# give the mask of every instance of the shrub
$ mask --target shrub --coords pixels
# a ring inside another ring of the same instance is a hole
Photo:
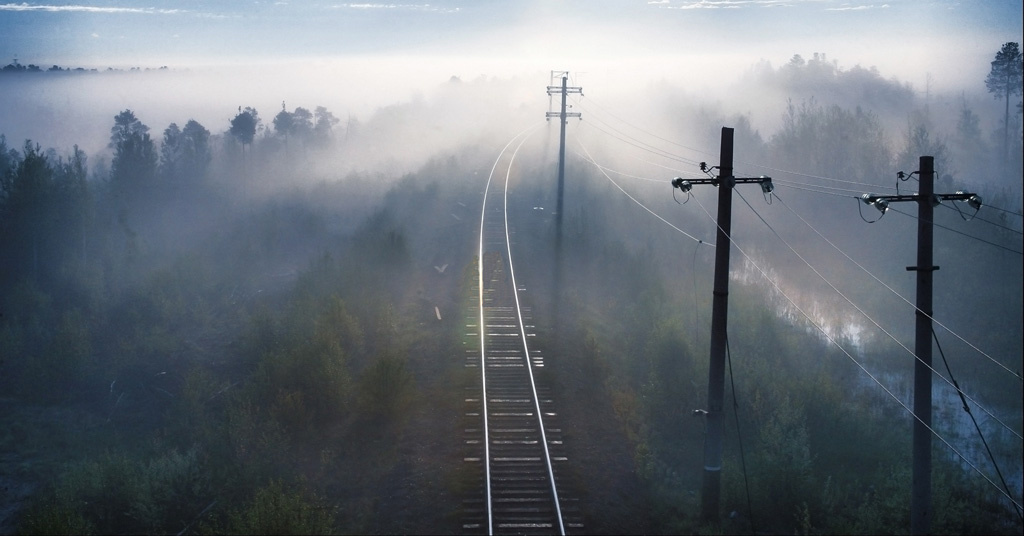
[[[32,368],[35,373],[31,375],[35,381],[52,385],[52,388],[39,390],[49,392],[53,397],[65,393],[71,384],[82,377],[82,373],[86,371],[92,351],[90,327],[83,314],[76,309],[64,313],[46,349],[35,360]]]
[[[229,514],[227,527],[217,531],[232,534],[273,534],[277,535],[330,534],[334,525],[336,509],[327,505],[316,495],[308,497],[299,490],[287,489],[280,481],[274,481],[259,489],[248,505]]]
[[[204,502],[208,502],[209,481],[199,461],[196,448],[181,453],[173,449],[146,462],[123,454],[109,454],[97,461],[84,461],[71,466],[59,479],[56,486],[40,506],[30,510],[22,527],[24,532],[47,533],[87,533],[176,532],[187,525],[202,509]]]
[[[389,416],[393,415],[411,399],[412,393],[413,379],[404,359],[388,354],[378,356],[364,371],[360,379],[359,386],[361,406],[367,414]]]
[[[148,533],[169,532],[179,530],[187,525],[203,508],[205,502],[209,500],[208,493],[209,483],[197,457],[197,450],[193,448],[183,453],[173,450],[144,464],[140,464],[139,480],[135,486],[136,495],[127,513],[128,517],[135,519]]]
[[[31,508],[26,514],[19,528],[19,533],[29,535],[72,535],[79,534],[83,535],[95,533],[95,528],[74,505],[54,501]]]
[[[279,343],[261,345],[265,350],[260,354],[256,373],[248,388],[254,395],[253,400],[270,401],[267,407],[272,418],[292,435],[301,435],[344,415],[350,398],[351,382],[347,357],[349,348],[356,352],[362,345],[362,335],[357,322],[348,314],[341,300],[332,296],[323,306],[310,299],[304,299],[294,305],[285,324],[294,324],[290,334],[279,338]],[[313,326],[312,333],[296,320],[307,317]],[[271,323],[265,315],[257,318],[260,323]]]

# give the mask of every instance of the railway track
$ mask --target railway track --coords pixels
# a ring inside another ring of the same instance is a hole
[[[534,342],[535,333],[531,309],[522,303],[523,283],[516,280],[512,254],[512,236],[506,216],[508,183],[515,156],[526,137],[521,135],[503,149],[491,171],[485,191],[480,224],[480,240],[477,265],[476,301],[465,323],[470,346],[466,351],[466,366],[477,372],[478,384],[466,389],[465,461],[477,477],[464,504],[463,530],[472,534],[564,534],[583,531],[576,503],[559,486],[558,476],[567,462],[562,443],[562,433],[549,388],[539,384],[533,372],[545,366],[542,350]],[[508,149],[518,138],[518,145],[512,152]]]

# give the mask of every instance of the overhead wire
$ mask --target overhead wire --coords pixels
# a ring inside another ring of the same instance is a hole
[[[585,160],[592,164],[618,189],[635,203],[652,215],[680,233],[697,242],[702,244],[706,244],[713,247],[714,244],[694,236],[681,229],[664,218],[649,208],[638,200],[624,189],[613,179],[608,174],[602,167],[598,165],[589,152],[579,139],[577,140],[585,154]]]
[[[851,185],[864,186],[875,189],[896,190],[899,188],[882,185],[834,178],[817,175],[778,168],[758,163],[739,160],[735,160],[735,164],[740,164],[747,165],[779,173],[782,173],[802,177],[817,179]]]
[[[577,105],[589,113],[594,113],[586,109],[583,98],[601,108],[602,112],[610,116],[620,123],[649,136],[672,145],[710,156],[715,156],[714,152],[684,145],[632,124],[610,112],[591,97],[585,97],[581,96],[573,96]],[[753,166],[759,168],[790,175],[859,186],[864,186],[878,190],[898,190],[895,187],[834,178],[778,168],[762,164],[737,160],[736,163]],[[658,153],[667,153],[682,161],[696,164],[697,162],[669,152],[659,148],[655,148]],[[614,130],[625,136],[629,136],[616,129],[600,118],[600,114],[597,114],[596,120],[607,125]],[[634,141],[650,147],[654,146],[630,137]],[[860,190],[847,190],[851,192],[860,192]],[[827,188],[831,188],[823,185],[813,185]]]
[[[660,183],[664,184],[664,179],[658,179],[631,174],[600,164],[595,161],[590,160],[582,153],[576,151],[576,154],[585,160],[589,161],[593,165],[602,170],[611,172],[624,177],[643,181]]]
[[[1024,217],[1024,215],[1019,211],[1013,211],[1002,208],[988,204],[986,204],[985,207],[991,209],[992,209],[1009,214],[1019,217]]]
[[[805,224],[847,258],[873,278],[913,307],[912,303],[878,278],[869,272],[861,265],[823,236],[804,219],[800,216],[780,198],[776,195],[779,200]],[[973,349],[995,363],[1014,376],[1021,380],[1021,375],[1010,369],[994,358],[986,353],[940,322],[932,319],[938,324]],[[859,196],[853,196],[824,191],[814,188],[805,188],[793,185],[791,181],[773,179],[773,182],[796,189],[840,197],[848,197],[854,199],[859,203],[861,200]],[[848,191],[854,191],[839,188],[824,186],[817,186],[817,188],[823,188],[831,190]],[[978,238],[953,229],[946,228],[972,238]],[[981,239],[977,239],[993,245],[999,245]],[[945,203],[939,205],[946,207]]]
[[[890,286],[886,284],[823,236],[812,226],[776,195],[788,210],[795,214],[806,225],[858,267],[890,291],[912,306],[916,307],[911,301],[901,295]],[[991,356],[939,321],[933,318],[936,323],[973,349],[1017,378],[1021,379],[1020,375],[1007,367]],[[840,194],[808,188],[803,188],[789,184],[790,181],[782,180],[777,181],[782,185],[801,190],[854,199],[859,203],[861,201],[859,196]],[[591,158],[590,162],[602,171],[609,171],[627,177],[645,181],[660,182],[660,179],[654,179],[630,174],[601,165]],[[855,191],[846,189],[827,186],[817,186],[821,188],[848,192]]]
[[[819,189],[824,193],[826,191],[841,192],[845,192],[851,196],[859,198],[859,194],[863,192],[863,190],[859,190],[846,188],[842,188],[822,185],[812,185],[805,183],[772,177],[773,183],[796,187],[798,186],[811,187]]]
[[[902,348],[948,384],[954,386],[951,382],[930,365],[921,360],[919,356],[880,324],[823,275],[820,271],[811,264],[786,240],[764,218],[746,199],[738,189],[733,191],[738,196],[768,229],[795,255],[837,294],[853,307],[871,323]],[[985,407],[972,398],[967,397],[994,420],[1020,439],[1024,441],[1024,436],[1006,424]]]
[[[620,137],[606,131],[588,121],[583,123],[586,126],[613,138],[637,148],[668,159],[692,165],[698,165],[697,161],[648,143],[631,136],[614,127],[602,119],[598,113],[595,118],[597,122],[604,124],[617,133],[629,139],[625,141]],[[604,111],[621,123],[644,134],[673,145],[703,154],[712,155],[708,151],[683,145],[636,126],[620,118],[609,112]],[[629,155],[633,158],[650,165],[671,171],[677,175],[688,175],[696,177],[703,177],[703,174],[671,167],[648,161],[638,157]],[[594,113],[587,110],[580,100],[581,95],[574,98],[579,106],[590,114]]]
[[[687,175],[701,178],[704,174],[682,168],[669,166],[646,160],[635,155],[628,155],[633,159],[648,165],[669,171],[677,175]],[[588,122],[583,122],[584,127],[593,129],[603,134],[624,142],[622,138],[612,135]],[[614,171],[615,173],[636,178],[641,178],[644,180],[661,181],[664,179],[656,178],[641,177],[620,171]],[[690,165],[696,165],[696,162],[683,162]],[[678,157],[674,158],[675,161],[682,162]],[[609,167],[605,169],[612,171]],[[637,148],[642,150],[644,148]],[[659,156],[663,156],[656,153]]]
[[[714,157],[714,153],[706,150],[687,146],[661,136],[632,124],[625,120],[620,118],[595,101],[590,97],[585,97],[587,101],[592,103],[599,108],[604,113],[623,124],[633,129],[659,140],[675,146]],[[573,98],[580,107],[589,113],[594,113],[587,110],[582,101],[583,96]]]
[[[674,160],[686,164],[695,165],[699,162],[682,157],[632,138],[620,132],[612,133],[607,131],[590,121],[585,121],[583,124],[600,132],[608,136],[639,149],[662,157],[670,160]],[[595,118],[599,122],[601,122],[599,118]]]
[[[693,288],[693,295],[694,305],[693,309],[694,313],[694,325],[698,327],[701,323],[700,318],[700,309],[698,301],[697,272],[697,258],[700,244],[698,243],[694,245],[691,269],[692,282]],[[699,337],[695,335],[695,343],[700,344]]]
[[[1020,255],[1024,255],[1024,252],[981,238],[935,222],[932,222],[935,226],[977,241]],[[862,199],[858,196],[853,196],[826,191],[821,190],[813,187],[805,187],[797,186],[784,180],[777,180],[773,178],[773,183],[777,182],[781,185],[786,187],[809,192],[840,197],[848,197],[856,199],[859,204]],[[888,210],[896,212],[912,218],[917,219],[918,217],[914,215],[900,210],[894,207],[890,203]]]
[[[1001,249],[1020,255],[1024,255],[1024,252],[987,240],[969,234],[940,224],[933,221],[926,221],[934,226],[992,246]],[[895,208],[890,204],[888,210],[895,212],[914,219],[921,219],[917,216],[900,210]]]
[[[948,374],[951,379],[962,404],[963,409],[971,419],[976,431],[984,446],[990,460],[1003,487],[1008,495],[1010,490],[981,428],[972,412],[965,396],[957,381],[955,379],[937,336],[933,327],[931,331],[932,335]],[[1020,505],[1013,503],[1018,517],[1024,520]]]
[[[676,167],[672,167],[647,160],[635,155],[628,155],[633,159],[645,164],[673,172],[674,175],[686,175],[696,177],[702,177],[703,174]],[[649,180],[654,180],[660,182],[665,179],[646,179]]]
[[[783,179],[773,179],[773,181],[785,186],[799,190],[854,199],[859,203],[861,200],[859,195],[849,195],[834,192],[860,193],[860,190],[855,190],[822,185],[810,185],[813,187],[802,187],[805,183],[797,183]],[[1020,380],[1021,376],[1004,365],[993,357],[986,353],[940,322],[935,320],[942,328],[947,330],[957,338],[985,357],[998,365]],[[862,270],[913,307],[915,305],[911,302],[887,285],[842,251],[832,243],[826,239],[826,241]],[[655,179],[633,175],[604,166],[598,163],[591,158],[589,161],[603,171],[609,171],[627,177],[647,181],[658,182],[660,179]],[[817,233],[817,230],[812,227],[809,223],[793,211],[793,209],[786,204],[787,208],[801,219],[805,224]],[[844,181],[836,179],[831,179],[823,177],[817,177],[844,183],[855,184],[866,184],[853,181]],[[748,165],[770,169],[774,171],[784,171],[768,166],[748,163]],[[977,238],[965,233],[959,233],[972,238]],[[798,174],[801,175],[815,177],[810,175],[802,174]],[[953,229],[949,229],[955,232],[960,232]],[[824,191],[820,189],[829,190],[834,191]],[[983,239],[979,239],[986,243]],[[940,206],[947,206],[943,204]]]
[[[973,344],[931,315],[921,310],[912,302],[867,269],[820,232],[804,218],[785,202],[785,200],[775,193],[776,199],[806,226],[858,268],[903,301],[912,307],[920,314],[924,314],[941,327],[974,350],[1020,380],[1024,381],[1024,377],[1006,366],[1002,363]]]
[[[755,534],[757,533],[754,521],[753,510],[750,492],[744,448],[738,413],[739,409],[734,379],[733,369],[731,361],[731,351],[729,343],[728,334],[726,334],[726,360],[728,365],[735,423],[738,439],[739,448],[748,508],[748,515],[750,520],[751,532]]]
[[[849,197],[854,199],[859,202],[860,200],[859,196],[847,195],[835,193],[836,192],[859,193],[859,191],[845,188],[841,188],[822,185],[807,185],[803,183],[795,183],[795,181],[788,181],[784,179],[775,179],[780,183],[785,185],[796,189],[800,189],[816,193],[820,193],[829,195],[833,195],[841,197]],[[761,164],[752,163],[748,162],[739,161],[737,162],[774,171],[800,176],[811,178],[815,178],[825,180],[846,184],[868,186],[873,188],[892,189],[898,189],[898,182],[896,188],[860,182],[856,181],[852,181],[814,175],[786,170],[765,165]],[[1020,379],[1020,375],[1006,367],[1000,362],[978,348],[959,335],[954,332],[946,326],[937,321],[936,321],[939,325],[951,333],[976,351],[983,355],[1016,377]],[[908,303],[910,303],[907,299],[897,293],[895,290],[881,282],[881,280],[876,277],[865,269],[862,266],[836,247],[836,246],[829,241],[830,245],[831,245],[841,252],[845,256],[850,260],[854,262],[859,267],[871,276],[881,283],[888,289],[895,294]],[[610,113],[607,113],[618,120],[623,123],[654,137],[673,144],[678,145],[671,141],[661,137],[642,129],[633,126],[627,122],[617,117]],[[946,228],[952,231],[962,234],[968,237],[977,239],[983,242],[998,246],[999,245],[961,232],[954,229]],[[599,167],[603,173],[605,169],[615,172],[609,168],[605,168],[601,166],[591,159],[591,162]],[[642,180],[653,180],[647,178],[637,177],[633,176]],[[870,319],[868,315],[858,308],[860,312]],[[885,333],[895,340],[897,339],[887,332]],[[616,172],[628,177],[630,175],[620,172]],[[849,301],[849,300],[845,295],[839,294]],[[810,225],[801,217],[805,224]],[[1003,248],[1012,251],[1016,251],[1009,248]],[[884,333],[886,331],[878,325],[879,329],[883,329]],[[682,146],[689,149],[694,149],[689,147]],[[786,205],[788,209],[792,211],[792,209]],[[811,228],[816,232],[818,230]],[[825,190],[832,190],[830,191],[823,191]],[[705,151],[698,151],[701,152],[707,152]],[[911,302],[912,307],[914,305]],[[747,201],[744,199],[745,203]],[[940,225],[940,227],[945,227]],[[905,350],[907,348],[904,346]],[[1020,438],[1019,434],[1015,434],[1019,436]],[[750,208],[753,210],[753,207]],[[796,185],[800,184],[800,186]],[[615,131],[619,132],[618,130]]]
[[[838,197],[858,199],[856,200],[860,203],[860,198],[847,194],[843,194],[821,190],[813,187],[803,187],[788,183],[784,180],[777,181],[781,186],[794,189]],[[777,182],[773,177],[773,184]]]
[[[1000,228],[1006,231],[1016,234],[1020,235],[1024,235],[1024,232],[984,218],[976,215],[969,219],[972,220],[978,220]],[[940,206],[946,208],[950,210],[956,210],[959,212],[956,208],[940,203],[939,207]],[[986,209],[990,207],[985,206]]]
[[[815,322],[781,290],[775,282],[770,279],[764,271],[759,268],[741,248],[737,245],[737,249],[739,249],[747,259],[749,261],[760,271],[765,278],[769,280],[776,289],[799,311],[828,339],[842,351],[849,358],[869,376],[877,384],[910,413],[915,419],[917,418],[909,408],[908,409],[904,403],[883,385],[872,375],[852,356],[819,325]],[[827,195],[839,197],[846,197],[855,199],[859,203],[861,201],[859,196],[849,195],[853,193],[858,193],[861,191],[847,188],[841,188],[816,184],[811,184],[783,179],[776,179],[777,182],[783,185],[797,190],[801,190]],[[796,176],[811,178],[851,185],[864,186],[877,190],[879,189],[884,190],[891,190],[896,189],[898,192],[898,182],[895,188],[887,186],[854,181],[852,181],[827,177],[777,168],[760,164],[737,161],[739,163],[751,165],[776,172],[788,174]],[[997,360],[978,348],[958,334],[954,332],[940,322],[933,319],[934,322],[948,331],[960,340],[976,351],[995,363],[1019,379],[1021,378],[1019,374],[1011,370]],[[910,302],[893,289],[887,285],[864,268],[836,246],[830,241],[822,235],[794,211],[793,213],[799,217],[804,223],[810,227],[831,245],[869,275],[899,297],[905,301]],[[606,113],[622,123],[663,141],[679,146],[707,154],[712,154],[712,153],[691,148],[672,141],[634,126],[611,113],[606,111]],[[999,489],[995,484],[951,445],[934,430],[929,427],[930,432],[937,437],[962,459],[998,490]],[[602,166],[595,161],[594,161],[592,157],[588,160],[597,167],[610,181],[611,179],[605,171],[610,171],[621,174],[621,175],[633,178],[650,181],[652,179],[634,176],[613,170],[613,169]],[[1020,254],[1020,252],[988,241],[941,225],[938,226],[967,237],[972,238],[991,245],[999,247]],[[986,409],[975,401],[977,405],[1008,430],[1019,438],[1022,437],[992,414]],[[1018,212],[1014,212],[996,207],[991,207],[990,205],[986,205],[986,207],[1005,212],[1019,216],[1022,215]],[[1021,233],[1015,230],[984,219],[981,219],[986,222],[1017,233]],[[1003,494],[1012,502],[1019,512],[1020,505],[1007,493]],[[701,201],[697,200],[698,205],[700,205],[701,209],[710,217],[710,215],[700,202]],[[760,219],[760,216],[747,201],[743,199],[751,209]],[[621,141],[625,141],[604,131],[605,134]],[[856,307],[856,306],[840,292],[840,295],[849,302]],[[612,181],[623,193],[626,193],[618,184]],[[659,154],[665,151],[660,149],[655,153],[664,156],[664,154]],[[944,377],[932,368],[932,371],[944,379]],[[601,106],[591,99],[587,99],[596,105]],[[792,211],[793,210],[780,199],[787,208]],[[625,142],[636,147],[637,145],[633,143]],[[622,134],[620,130],[614,129],[613,130]],[[879,328],[885,331],[881,326],[876,323]],[[579,107],[584,108],[581,102]],[[959,393],[963,392],[956,387]],[[762,217],[762,221],[767,225],[767,224]],[[861,311],[866,317],[871,318]],[[888,335],[895,340],[896,340],[892,335]],[[839,291],[833,286],[833,290]],[[831,286],[832,286],[827,280],[825,281]],[[659,216],[658,217],[664,221],[664,219]],[[904,213],[898,210],[897,210],[897,212]],[[813,270],[815,269],[808,264]],[[946,207],[950,209],[954,207]],[[950,380],[946,380],[948,384]],[[642,149],[644,147],[637,147]],[[771,230],[775,233],[774,229]],[[782,240],[781,236],[778,237]],[[1003,491],[999,490],[1002,494]],[[597,130],[601,131],[601,129],[597,129]],[[647,162],[647,163],[651,164],[653,163]],[[844,193],[838,193],[840,192],[846,192]],[[805,259],[805,264],[807,264]],[[771,229],[770,224],[769,227]]]
[[[1017,504],[1016,500],[1011,496],[1007,494],[986,475],[982,472],[933,428],[924,422],[895,394],[853,356],[831,335],[784,292],[774,280],[770,278],[766,272],[730,237],[730,242],[746,259],[751,265],[755,267],[768,282],[828,340],[832,344],[838,349],[888,395],[892,399],[912,416],[915,420],[919,422],[952,451],[1010,501]],[[695,196],[695,201],[710,219],[715,220]]]

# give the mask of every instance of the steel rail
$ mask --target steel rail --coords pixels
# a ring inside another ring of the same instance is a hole
[[[519,297],[519,288],[516,282],[514,266],[512,255],[508,221],[508,186],[513,164],[520,148],[529,136],[525,136],[519,143],[510,160],[506,176],[503,200],[505,235],[509,264],[509,271],[512,283],[519,326],[530,383],[546,462],[559,528],[559,534],[565,536],[565,531],[552,463],[545,430],[543,416],[537,391],[526,333],[522,315],[522,310]]]
[[[512,166],[529,133],[539,127],[541,123],[518,134],[501,150],[488,176],[481,211],[477,269],[477,319],[480,348],[479,361],[481,385],[480,410],[483,416],[484,470],[487,533],[492,536],[496,532],[552,532],[557,527],[560,534],[566,534],[563,520],[541,402],[532,369],[534,365],[542,366],[542,359],[532,353],[527,342],[526,322],[511,264],[511,231],[507,216],[508,201],[507,197]],[[511,296],[502,292],[507,286],[496,279],[485,280],[485,275],[500,277],[504,259],[496,258],[497,248],[505,250],[513,292]],[[508,157],[504,189],[499,190],[496,183],[500,165]],[[512,337],[520,340],[523,355],[519,356]],[[493,211],[506,212],[499,222]],[[551,509],[543,506],[549,492]],[[523,366],[529,374],[520,376]],[[515,150],[509,150],[518,140]]]
[[[529,312],[522,302],[512,262],[512,239],[514,234],[508,216],[508,196],[514,162],[525,142],[541,123],[516,135],[502,148],[487,177],[481,210],[477,256],[477,325],[479,341],[479,360],[468,366],[480,366],[480,399],[468,398],[467,402],[476,401],[483,417],[481,438],[483,443],[485,506],[479,510],[479,525],[470,518],[463,528],[471,530],[486,522],[488,535],[499,533],[530,534],[566,534],[566,526],[582,528],[579,522],[566,523],[555,477],[554,461],[565,461],[564,456],[558,458],[548,446],[560,447],[562,430],[544,417],[557,418],[550,408],[550,396],[541,394],[532,367],[544,365],[540,350],[531,350],[528,340]],[[503,189],[497,183],[501,165],[507,165]],[[470,435],[466,444],[479,444]],[[480,460],[470,455],[466,461]],[[466,432],[480,433],[475,427]]]

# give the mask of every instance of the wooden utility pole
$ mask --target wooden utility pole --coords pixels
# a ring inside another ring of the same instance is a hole
[[[546,115],[547,119],[558,117],[560,125],[560,140],[557,185],[557,201],[555,219],[556,224],[553,298],[553,311],[556,339],[561,335],[561,323],[559,311],[562,276],[562,254],[564,190],[565,148],[566,122],[569,117],[581,118],[581,114],[577,112],[567,112],[567,94],[572,93],[582,94],[582,88],[567,86],[567,72],[562,72],[561,87],[548,85],[547,90],[549,97],[557,93],[561,93],[561,105],[560,112],[547,111]]]
[[[581,114],[577,112],[567,112],[567,94],[572,93],[578,93],[582,95],[582,87],[567,87],[567,76],[561,76],[561,86],[547,86],[547,92],[549,96],[557,93],[561,93],[561,107],[560,112],[546,112],[546,118],[558,117],[560,121],[560,140],[558,170],[556,224],[558,236],[557,240],[561,240],[564,185],[565,151],[565,137],[567,117],[581,118]]]
[[[934,159],[930,156],[922,156],[919,160],[919,172],[920,188],[918,196],[918,249],[916,266],[907,267],[907,271],[916,271],[917,287],[916,296],[915,353],[914,393],[913,408],[914,413],[911,515],[911,534],[930,534],[931,509],[932,425],[932,315],[933,271],[939,268],[933,264],[933,220],[934,206],[938,201],[934,196]]]
[[[706,430],[701,502],[701,517],[704,522],[717,524],[719,520],[719,511],[722,453],[723,415],[729,275],[731,244],[731,215],[732,193],[735,183],[733,175],[733,148],[734,128],[722,128],[719,172],[716,247],[708,386],[708,404],[706,418]]]
[[[673,186],[688,193],[694,184],[709,184],[719,187],[718,204],[715,265],[708,387],[708,407],[702,412],[706,419],[706,432],[704,450],[704,466],[701,501],[701,518],[703,522],[716,525],[720,522],[719,513],[722,454],[724,387],[727,344],[727,331],[729,272],[731,245],[731,209],[733,188],[740,183],[760,183],[764,192],[769,193],[773,189],[770,177],[746,178],[733,177],[733,150],[734,128],[722,127],[719,173],[717,177],[709,179],[685,180],[677,177],[672,182]],[[701,163],[701,171],[707,171],[706,164]]]
[[[917,285],[916,294],[915,353],[913,409],[914,416],[912,448],[911,534],[929,534],[932,514],[931,502],[932,434],[932,328],[933,272],[940,268],[933,265],[933,225],[934,207],[943,200],[966,201],[974,208],[981,209],[981,198],[974,193],[934,194],[934,156],[920,156],[918,173],[920,186],[918,194],[909,195],[880,196],[872,194],[861,196],[864,202],[877,208],[884,214],[890,202],[916,202],[918,206],[918,246],[916,266],[908,266],[906,270],[916,272]]]

